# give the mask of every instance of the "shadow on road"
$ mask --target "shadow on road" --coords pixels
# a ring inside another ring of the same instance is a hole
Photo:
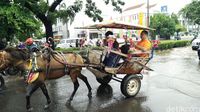
[[[108,85],[100,85],[97,90],[96,97],[102,100],[107,100],[111,98],[112,98],[113,94],[113,90],[111,86],[107,84]]]

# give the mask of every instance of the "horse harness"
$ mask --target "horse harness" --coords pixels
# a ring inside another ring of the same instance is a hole
[[[63,65],[64,65],[64,74],[69,74],[70,71],[69,68],[72,68],[71,64],[68,64],[66,59],[63,53],[64,52],[60,52],[54,51],[50,48],[46,48],[45,50],[44,48],[44,51],[42,55],[47,61],[46,66],[46,75],[48,78],[48,75],[51,69],[50,63],[51,61],[51,57],[59,63]],[[75,63],[77,58],[77,54],[74,53],[74,57],[75,57],[74,63]],[[60,70],[60,68],[55,68],[57,69],[52,69],[55,70]],[[60,58],[62,59],[59,59]]]

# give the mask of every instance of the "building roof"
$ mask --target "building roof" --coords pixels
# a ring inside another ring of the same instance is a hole
[[[145,4],[146,3],[143,3],[136,5],[126,8],[123,12],[135,9],[139,8]]]
[[[145,26],[132,24],[128,22],[110,20],[111,21],[105,21],[93,24],[94,25],[91,25],[83,27],[75,27],[75,29],[96,29],[107,28],[120,29],[139,30],[156,30],[152,28],[150,28]]]
[[[135,5],[127,8],[122,12],[126,12],[127,11],[136,9],[141,7],[146,3],[142,3],[137,5]],[[156,3],[154,4],[149,5],[149,8],[152,8],[156,6],[157,4]],[[146,8],[147,8],[147,7],[146,6]]]

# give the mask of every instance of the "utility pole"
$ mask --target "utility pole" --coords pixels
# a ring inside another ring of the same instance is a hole
[[[149,27],[149,0],[147,0],[147,27]]]

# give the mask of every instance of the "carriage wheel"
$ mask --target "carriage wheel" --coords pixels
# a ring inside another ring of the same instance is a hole
[[[3,77],[2,76],[1,74],[0,76],[0,88],[6,87],[5,86],[5,82]]]
[[[141,86],[141,82],[139,78],[134,75],[127,75],[122,79],[121,86],[121,90],[122,94],[126,96],[127,97],[132,97],[136,96],[139,91]]]
[[[108,76],[105,76],[101,78],[96,78],[96,79],[100,84],[105,85],[109,83],[111,81],[112,77],[111,75],[106,75]]]

